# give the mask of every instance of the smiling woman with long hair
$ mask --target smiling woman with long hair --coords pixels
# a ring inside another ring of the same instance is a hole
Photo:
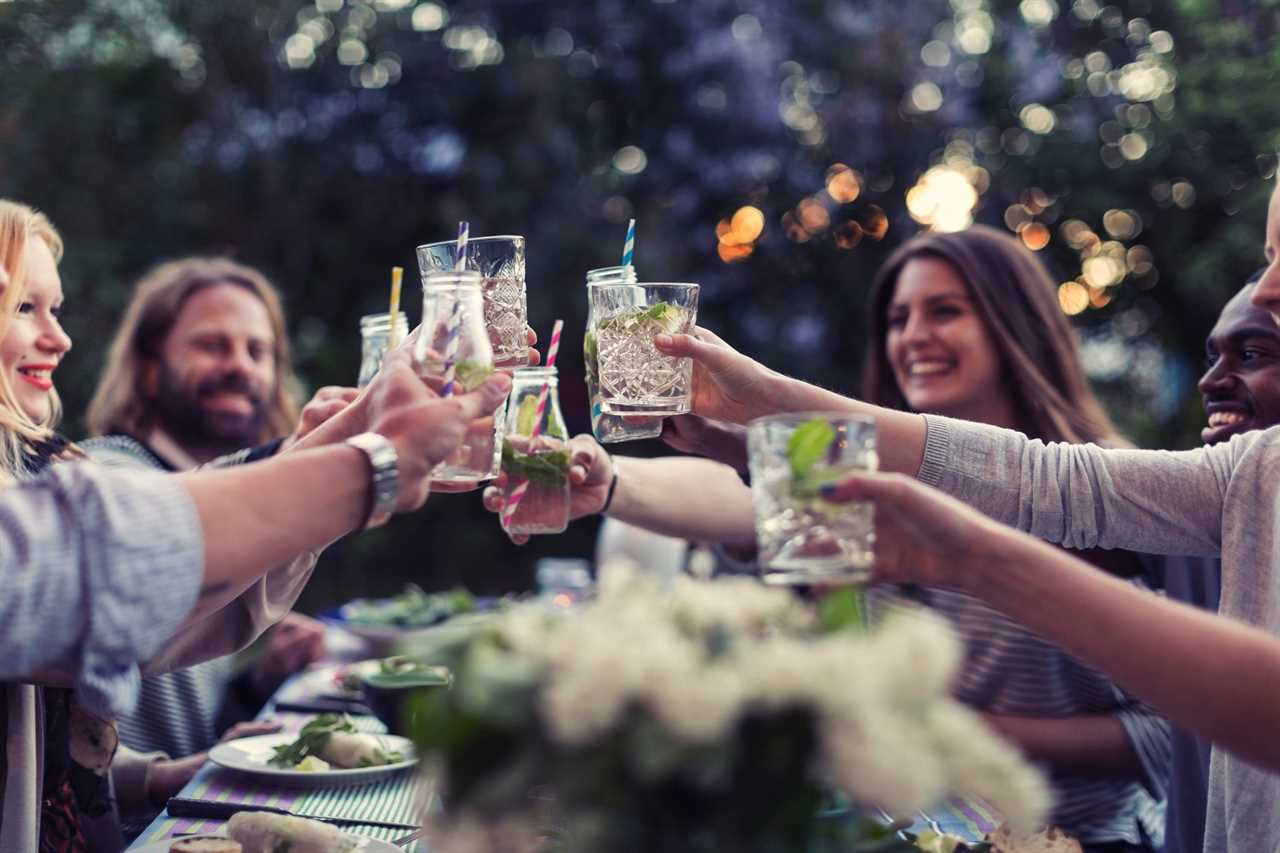
[[[871,328],[864,377],[864,399],[888,407],[943,415],[1013,428],[1042,440],[1125,445],[1088,386],[1079,362],[1076,339],[1056,300],[1054,284],[1036,258],[1009,235],[980,225],[958,233],[921,235],[899,248],[879,271],[872,290]],[[1089,850],[1141,850],[1162,832],[1162,814],[1149,792],[1164,793],[1168,748],[1168,723],[1125,697],[1106,679],[972,596],[951,590],[930,588],[918,592],[924,603],[948,617],[966,643],[966,661],[954,687],[959,698],[984,713],[991,724],[1052,771],[1056,797],[1054,821],[1082,840]],[[1136,554],[1099,551],[1080,555],[1120,575],[1142,572]],[[872,601],[883,606],[897,596],[876,592]]]
[[[66,680],[51,672],[36,683],[0,683],[0,727],[6,747],[0,754],[0,850],[81,851],[120,849],[123,845],[116,824],[108,775],[119,743],[114,722],[92,716],[77,704]],[[63,296],[57,265],[62,255],[62,240],[47,217],[25,205],[0,199],[0,259],[10,282],[0,295],[0,482],[12,483],[33,475],[51,463],[84,455],[54,432],[61,410],[54,382],[55,371],[72,344],[60,324]],[[223,608],[184,625],[159,656],[144,667],[149,672],[168,671],[228,654],[247,645],[291,607],[314,567],[315,553],[308,552],[267,575]],[[132,778],[145,784],[145,767],[136,767]],[[145,765],[157,756],[134,759]]]

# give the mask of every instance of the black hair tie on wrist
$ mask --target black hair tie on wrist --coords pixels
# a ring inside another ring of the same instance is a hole
[[[612,471],[612,479],[607,493],[606,500],[599,511],[599,515],[605,515],[609,509],[614,498],[615,492],[618,482],[618,473],[615,465],[611,465]]]

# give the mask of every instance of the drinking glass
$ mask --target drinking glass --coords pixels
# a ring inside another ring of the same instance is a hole
[[[484,319],[497,368],[511,368],[528,365],[527,318],[525,267],[525,242],[522,236],[504,235],[470,238],[465,249],[465,270],[479,272],[484,303]],[[418,246],[416,251],[420,272],[424,278],[430,274],[456,270],[457,241],[447,241]]]
[[[767,584],[859,583],[867,580],[873,556],[874,534],[873,506],[868,502],[835,503],[824,500],[819,489],[856,471],[876,470],[877,462],[875,421],[844,414],[815,412],[769,416],[752,421],[747,428],[749,460],[759,564]]]
[[[568,526],[570,502],[568,433],[560,410],[557,375],[555,367],[527,367],[514,370],[501,458],[502,469],[508,476],[503,498],[510,504],[514,491],[522,494],[511,515],[502,515],[504,527],[510,534],[547,534],[563,532]],[[538,406],[544,387],[548,394],[539,417]]]
[[[602,412],[619,415],[664,417],[691,411],[692,359],[667,357],[655,348],[653,338],[658,334],[688,333],[695,325],[699,285],[686,283],[595,284],[589,290],[593,325],[591,330],[596,346]]]
[[[597,346],[593,331],[593,316],[591,307],[590,292],[594,286],[609,284],[634,284],[637,280],[635,267],[629,265],[595,269],[587,272],[588,305],[587,328],[584,337],[584,357],[585,373],[590,409],[590,420],[594,437],[602,443],[614,443],[660,437],[662,429],[662,418],[628,418],[604,412],[599,388]]]
[[[362,358],[358,378],[357,387],[362,388],[369,384],[380,369],[387,350],[391,331],[391,324],[389,311],[362,316],[359,322],[362,341]],[[398,341],[404,341],[408,331],[407,315],[403,312],[399,312],[396,319],[396,336]]]
[[[418,374],[436,391],[443,393],[448,366],[453,366],[453,393],[463,393],[479,387],[494,371],[493,354],[483,318],[483,300],[480,288],[480,274],[473,272],[438,272],[423,277],[423,321],[414,344],[414,359]],[[499,471],[506,399],[491,416],[472,421],[459,448],[432,473],[432,480],[439,482],[472,482],[494,479]]]

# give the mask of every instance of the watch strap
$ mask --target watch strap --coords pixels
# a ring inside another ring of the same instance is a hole
[[[399,476],[398,455],[394,446],[389,439],[377,433],[366,432],[348,438],[345,443],[360,450],[365,454],[370,466],[370,491],[364,529],[381,526],[394,514],[399,496]]]

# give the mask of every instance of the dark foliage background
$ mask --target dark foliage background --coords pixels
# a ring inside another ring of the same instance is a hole
[[[1277,3],[1136,0],[1103,5],[1095,0],[591,0],[569,4],[534,0],[282,0],[278,2],[161,0],[0,0],[0,193],[46,209],[69,243],[63,270],[76,349],[59,375],[74,435],[132,281],[155,261],[189,253],[226,252],[267,271],[285,292],[299,368],[310,386],[354,380],[358,364],[357,316],[384,306],[390,265],[413,269],[415,244],[450,237],[462,217],[473,232],[527,235],[530,319],[544,337],[555,316],[567,320],[561,397],[573,428],[586,429],[579,348],[585,270],[616,263],[627,217],[639,219],[637,264],[647,280],[694,280],[704,285],[701,320],[739,346],[794,374],[852,392],[862,354],[864,289],[886,252],[921,228],[932,199],[944,213],[1018,230],[1061,280],[1064,309],[1076,313],[1089,369],[1120,423],[1144,446],[1190,447],[1202,421],[1194,389],[1204,337],[1220,305],[1261,261],[1262,225],[1279,136]],[[424,512],[332,547],[303,604],[314,610],[358,594],[387,594],[411,578],[430,588],[463,583],[484,594],[528,586],[537,556],[590,555],[594,523],[516,549],[471,496],[436,496]],[[764,229],[753,241],[730,221],[746,205],[763,212]],[[933,166],[950,170],[936,186],[921,178]],[[977,189],[967,202],[954,177]]]

